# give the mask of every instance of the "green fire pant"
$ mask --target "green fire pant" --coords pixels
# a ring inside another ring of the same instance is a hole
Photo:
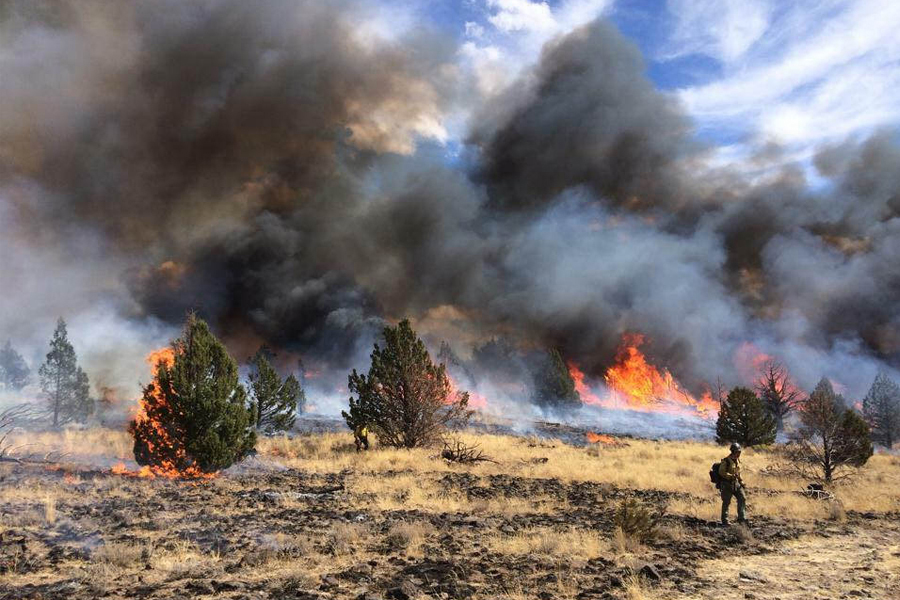
[[[732,487],[730,484],[723,484],[721,491],[722,504],[721,513],[721,520],[724,525],[728,522],[728,512],[732,497],[735,497],[737,501],[737,514],[739,522],[745,520],[745,498],[742,487],[740,485]]]

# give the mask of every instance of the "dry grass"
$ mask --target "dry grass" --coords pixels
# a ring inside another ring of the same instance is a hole
[[[637,489],[658,489],[701,496],[715,493],[706,475],[710,465],[728,453],[726,449],[711,443],[684,441],[663,442],[648,440],[628,440],[628,446],[608,447],[595,445],[583,448],[556,442],[536,441],[529,438],[469,433],[459,435],[461,442],[477,445],[499,462],[465,466],[451,465],[435,458],[437,449],[383,449],[357,454],[352,448],[350,433],[335,433],[288,438],[280,437],[261,439],[259,446],[260,455],[288,466],[312,472],[337,472],[348,469],[361,474],[390,471],[439,472],[466,470],[483,475],[504,474],[541,478],[556,478],[566,481],[590,481]],[[768,474],[768,469],[773,463],[773,455],[767,450],[748,449],[743,455],[743,468],[748,485],[779,491],[799,490],[807,483],[798,479]],[[899,459],[890,455],[875,455],[860,473],[853,487],[874,485],[900,488],[900,473],[893,463]],[[888,500],[900,503],[900,491]],[[548,458],[545,463],[533,462],[538,458]]]
[[[307,483],[282,478],[283,485],[266,485],[265,494],[249,493],[244,475],[229,474],[192,486],[198,510],[188,523],[179,513],[128,510],[131,497],[169,506],[174,482],[128,479],[91,471],[24,473],[13,486],[0,486],[0,527],[60,535],[79,513],[78,507],[96,501],[111,506],[104,518],[116,524],[115,532],[86,559],[54,563],[39,574],[11,571],[15,586],[74,577],[97,597],[123,590],[122,581],[173,587],[182,579],[234,578],[290,596],[294,591],[319,588],[324,577],[399,554],[413,561],[444,558],[443,538],[456,519],[434,518],[433,514],[477,515],[473,522],[479,553],[508,557],[511,565],[536,557],[551,575],[540,588],[558,598],[576,598],[582,589],[571,566],[599,557],[613,559],[619,567],[637,568],[660,550],[656,543],[649,549],[620,529],[600,534],[580,519],[581,527],[563,526],[558,518],[574,508],[556,496],[528,495],[517,485],[491,490],[491,475],[609,484],[618,487],[686,493],[667,505],[667,513],[717,521],[721,501],[706,475],[711,463],[722,458],[727,451],[709,443],[629,440],[626,447],[577,447],[554,441],[465,433],[459,437],[466,444],[477,444],[499,462],[452,466],[437,456],[438,449],[382,449],[356,454],[349,433],[263,438],[259,444],[259,462],[296,468],[307,474],[340,474],[346,489],[327,498],[335,514],[324,523],[316,514],[298,528],[295,518],[321,501],[302,492]],[[750,519],[764,514],[811,524],[813,520],[845,521],[847,511],[900,511],[900,459],[890,455],[875,455],[853,483],[835,487],[836,502],[812,501],[796,493],[806,482],[772,472],[773,456],[765,450],[748,450],[743,458]],[[35,440],[79,457],[97,456],[98,465],[131,454],[127,434],[100,430],[39,434]],[[232,556],[220,557],[203,538],[187,542],[194,517],[252,525],[242,539],[239,562]],[[615,593],[638,600],[651,598],[661,590],[635,576]],[[696,532],[668,518],[659,531],[660,539],[692,542]],[[516,580],[489,598],[533,598],[535,590]],[[498,532],[496,523],[543,524],[509,533]],[[277,517],[271,528],[252,520],[263,507]],[[557,485],[526,481],[525,490],[558,490]],[[12,467],[0,464],[0,478]],[[468,477],[445,477],[449,473],[463,473]]]
[[[662,442],[647,440],[628,440],[628,446],[610,447],[595,445],[584,448],[561,443],[519,437],[465,433],[459,436],[464,443],[477,444],[498,462],[464,466],[452,465],[435,458],[436,449],[380,449],[356,455],[350,442],[350,434],[334,433],[290,439],[285,437],[260,440],[260,454],[285,465],[313,472],[335,472],[348,469],[355,473],[353,489],[366,497],[361,500],[382,510],[413,508],[437,512],[498,512],[512,514],[523,512],[561,509],[551,498],[535,499],[531,502],[471,502],[437,488],[434,482],[442,472],[462,470],[484,476],[499,474],[537,478],[556,478],[566,482],[579,481],[606,483],[621,487],[686,493],[703,500],[678,501],[669,506],[669,511],[710,519],[718,519],[719,495],[706,476],[709,465],[727,455],[727,450],[710,443],[684,441]],[[773,473],[774,455],[768,450],[747,449],[743,457],[744,478],[748,486],[748,505],[754,514],[805,519],[828,518],[830,506],[812,502],[792,492],[805,488],[806,481]],[[879,454],[872,457],[852,482],[836,487],[836,493],[846,510],[872,512],[900,511],[900,471],[897,457]],[[407,473],[388,478],[383,476],[386,471]],[[769,495],[758,490],[784,493]]]
[[[352,476],[347,486],[351,494],[351,500],[357,507],[384,511],[405,510],[413,509],[436,513],[494,514],[513,515],[527,513],[550,513],[565,508],[565,503],[547,496],[537,496],[526,499],[514,498],[468,499],[466,495],[456,490],[448,489],[440,484],[438,474],[403,473],[398,475],[370,474]]]
[[[105,544],[96,549],[92,555],[92,560],[97,563],[102,563],[112,565],[116,567],[123,568],[133,567],[139,563],[142,557],[147,551],[146,546],[135,544],[113,543],[109,544]]]
[[[573,528],[561,529],[553,529],[544,527],[526,529],[511,535],[493,534],[484,541],[491,552],[507,555],[542,555],[559,558],[573,558],[590,559],[610,554],[610,545],[595,532]]]
[[[132,460],[132,439],[126,431],[98,427],[89,429],[65,428],[60,431],[32,432],[17,431],[10,435],[9,440],[10,445],[16,448],[18,454],[43,456],[49,454],[77,462],[88,462],[94,460],[106,462],[110,460]]]
[[[430,535],[434,532],[434,528],[428,524],[420,522],[402,522],[393,525],[386,535],[385,540],[388,546],[393,550],[401,550],[406,556],[418,558],[424,556],[422,548],[423,545]]]
[[[335,556],[346,556],[355,554],[363,550],[366,546],[370,537],[369,529],[366,525],[346,523],[332,527],[327,537],[327,548],[329,553]]]
[[[638,574],[634,574],[625,579],[624,584],[625,598],[628,600],[649,600],[648,590],[642,578]]]
[[[619,526],[614,530],[613,539],[613,547],[617,556],[626,558],[643,554],[647,551],[639,539],[629,535],[623,531]]]
[[[55,524],[57,518],[56,497],[49,493],[45,495],[43,503],[44,515],[44,522],[49,525]]]
[[[719,498],[706,475],[710,464],[728,453],[722,447],[709,443],[682,441],[627,440],[629,445],[576,447],[555,441],[467,432],[458,435],[463,444],[477,445],[499,462],[470,465],[451,465],[437,457],[437,449],[379,449],[357,454],[354,449],[350,432],[261,438],[258,445],[259,459],[317,474],[351,472],[348,485],[354,505],[385,511],[415,509],[431,512],[459,512],[508,515],[561,511],[567,507],[554,498],[472,500],[437,483],[445,472],[462,471],[485,477],[496,474],[536,478],[556,478],[566,482],[580,481],[604,483],[619,487],[687,493],[694,498],[670,503],[668,511],[708,519],[718,518]],[[813,502],[791,492],[804,488],[806,482],[773,472],[774,456],[767,450],[748,449],[743,455],[743,468],[748,489],[748,507],[751,514],[806,519],[836,518],[829,504]],[[845,511],[887,512],[900,510],[900,459],[892,454],[875,454],[852,482],[834,489]],[[111,459],[130,459],[131,443],[127,433],[105,429],[71,430],[15,436],[13,444],[37,453],[58,452],[89,460],[93,456],[107,465]],[[83,492],[74,488],[82,479],[75,473],[68,481],[36,480],[16,487],[0,487],[0,500],[26,510],[50,496],[62,503]],[[90,493],[101,493],[108,497],[126,497],[133,492],[121,478],[98,478],[90,482]],[[233,485],[228,478],[219,478],[208,485],[227,487]],[[287,494],[280,500],[287,509],[298,503]],[[146,491],[153,494],[154,482],[147,482]]]

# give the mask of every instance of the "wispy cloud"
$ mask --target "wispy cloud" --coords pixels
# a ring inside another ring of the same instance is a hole
[[[474,74],[477,91],[484,97],[489,97],[500,92],[526,68],[536,62],[545,43],[557,36],[563,35],[598,18],[610,9],[614,0],[564,0],[551,6],[548,2],[529,0],[473,0],[472,4],[480,15],[479,21],[465,22],[465,40],[461,46],[460,53],[464,66]]]
[[[666,7],[675,18],[675,27],[665,53],[670,58],[696,53],[706,54],[724,62],[732,62],[742,57],[763,35],[769,27],[773,11],[772,1],[768,0],[669,0]]]
[[[698,53],[717,59],[724,69],[721,78],[680,90],[679,97],[703,129],[711,131],[723,128],[742,130],[749,139],[775,141],[799,150],[854,134],[864,134],[880,126],[897,123],[900,116],[900,40],[896,33],[900,26],[900,3],[877,0],[806,1],[793,3],[777,14],[766,0],[738,4],[727,2],[722,10],[715,10],[708,1],[673,0],[669,6],[684,11],[672,38],[671,56]]]

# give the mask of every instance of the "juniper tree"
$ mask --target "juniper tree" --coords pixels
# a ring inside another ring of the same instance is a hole
[[[766,408],[762,401],[750,389],[743,387],[736,387],[731,390],[721,404],[716,425],[716,441],[721,444],[737,442],[744,446],[764,445],[774,443],[776,435],[776,419]]]
[[[892,447],[895,441],[900,440],[900,386],[883,372],[877,374],[867,394],[863,400],[863,414],[871,429],[871,433],[874,440],[888,448]]]
[[[802,397],[800,390],[795,387],[786,368],[776,360],[768,360],[763,364],[760,377],[756,385],[756,390],[768,411],[772,414],[776,421],[776,425],[778,432],[783,429],[784,418],[794,410]]]
[[[540,406],[564,409],[577,408],[581,406],[581,398],[575,387],[575,383],[558,349],[551,349],[541,358],[535,376],[533,401]]]
[[[305,400],[305,394],[297,378],[292,374],[282,380],[270,362],[272,354],[262,347],[251,360],[250,386],[249,393],[251,404],[256,415],[256,428],[267,432],[284,431],[293,427],[298,406],[302,407]]]
[[[11,341],[7,341],[4,347],[0,349],[0,387],[12,391],[20,391],[28,382],[30,374],[30,370],[22,356],[12,347]]]
[[[48,403],[53,426],[57,427],[67,423],[86,419],[93,411],[93,401],[90,397],[88,377],[78,364],[75,351],[68,339],[66,322],[60,317],[50,343],[50,350],[46,356],[46,360],[39,370],[42,390]]]
[[[791,437],[791,443],[785,447],[784,452],[794,470],[802,476],[830,483],[847,475],[848,469],[862,467],[873,453],[868,425],[855,410],[847,407],[843,397],[835,393],[830,382],[824,377],[810,395],[798,405],[800,425]]]
[[[128,425],[133,438],[135,459],[140,465],[188,476],[214,472],[227,467],[246,456],[255,447],[254,414],[252,408],[247,407],[245,390],[238,382],[238,367],[223,345],[210,331],[206,323],[194,315],[189,315],[181,337],[172,342],[173,358],[172,362],[161,361],[157,364],[154,382],[145,387],[143,395],[144,412]]]
[[[472,414],[468,407],[468,392],[453,392],[444,364],[434,364],[424,344],[412,329],[408,320],[404,320],[395,327],[385,327],[383,331],[384,347],[375,344],[371,357],[371,365],[367,376],[354,370],[348,377],[350,392],[357,395],[349,399],[349,410],[342,413],[349,427],[354,428],[366,424],[374,430],[380,443],[390,446],[409,448],[431,444],[437,441],[448,427],[466,420]]]

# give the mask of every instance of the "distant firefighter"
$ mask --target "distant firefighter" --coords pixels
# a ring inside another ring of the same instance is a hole
[[[357,452],[361,451],[361,449],[369,450],[368,432],[368,428],[364,423],[355,427],[354,432],[354,439]]]

